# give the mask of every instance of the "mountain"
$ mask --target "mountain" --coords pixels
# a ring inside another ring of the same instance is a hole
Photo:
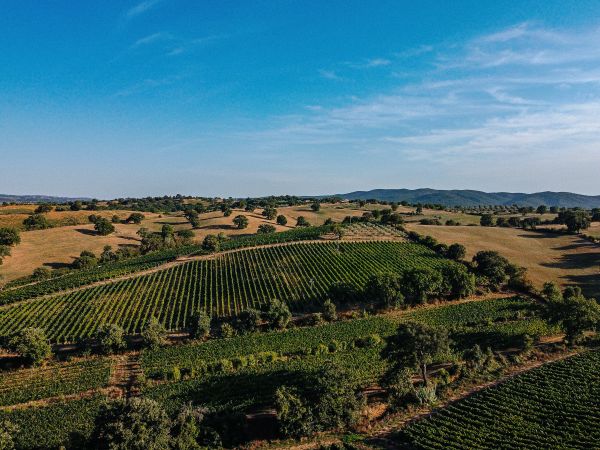
[[[358,191],[337,195],[343,198],[351,200],[360,200],[373,199],[398,202],[405,201],[410,203],[439,204],[450,206],[504,205],[508,206],[515,204],[522,206],[531,206],[535,207],[542,205],[564,207],[574,207],[591,208],[600,207],[600,196],[591,196],[565,192],[553,192],[549,191],[529,194],[525,193],[517,193],[501,192],[489,193],[473,190],[439,190],[426,188],[413,190],[407,189],[376,189],[368,191]]]
[[[0,203],[5,202],[28,203],[39,203],[43,202],[62,203],[78,200],[83,201],[87,201],[92,199],[89,198],[80,197],[76,198],[62,197],[58,197],[42,195],[16,195],[0,194]]]

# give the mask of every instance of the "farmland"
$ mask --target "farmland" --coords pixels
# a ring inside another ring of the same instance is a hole
[[[227,253],[178,265],[162,271],[49,298],[42,298],[0,308],[0,335],[6,335],[28,326],[42,326],[52,340],[63,342],[91,336],[103,323],[117,323],[129,333],[139,332],[151,317],[156,316],[168,329],[175,330],[185,327],[189,316],[195,311],[202,309],[216,315],[232,315],[250,306],[255,307],[272,298],[283,299],[297,309],[310,307],[312,302],[322,298],[331,284],[342,281],[362,287],[370,274],[388,271],[397,272],[416,267],[439,267],[450,263],[421,245],[401,242],[374,242],[370,243],[341,243],[339,247],[334,243],[293,244]]]
[[[513,262],[527,268],[529,277],[538,288],[546,281],[555,281],[561,285],[577,284],[581,286],[588,296],[600,298],[600,246],[573,235],[536,232],[518,229],[489,227],[454,227],[418,225],[410,224],[407,228],[425,235],[429,235],[447,244],[458,242],[466,246],[468,259],[479,250],[495,250]]]
[[[583,449],[597,448],[600,437],[598,422],[600,415],[600,406],[597,401],[600,394],[600,351],[596,350],[543,366],[513,378],[497,387],[487,389],[438,411],[429,418],[416,422],[405,429],[399,438],[402,444],[408,444],[410,448],[427,449],[447,448],[448,441],[457,449],[496,448],[521,448],[525,449],[558,448]]]

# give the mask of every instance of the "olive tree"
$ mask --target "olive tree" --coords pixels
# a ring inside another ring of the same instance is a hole
[[[36,366],[41,364],[52,356],[52,350],[45,333],[43,329],[31,327],[23,329],[9,340],[9,348],[16,353],[28,364]]]

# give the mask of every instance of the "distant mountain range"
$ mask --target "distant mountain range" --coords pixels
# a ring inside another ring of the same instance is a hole
[[[78,197],[80,198],[58,197],[42,195],[16,195],[0,194],[0,203],[5,202],[27,203],[50,202],[57,203],[61,203],[78,200],[82,201],[86,201],[91,200],[90,198]]]
[[[413,190],[407,189],[376,189],[368,191],[358,191],[337,195],[343,198],[351,200],[360,200],[373,199],[398,202],[405,201],[410,203],[437,204],[448,206],[502,205],[509,206],[515,204],[521,206],[531,206],[536,207],[542,205],[564,207],[574,207],[591,208],[600,207],[600,196],[591,196],[565,192],[553,192],[549,191],[529,194],[501,192],[489,193],[473,190],[439,190],[426,188]]]

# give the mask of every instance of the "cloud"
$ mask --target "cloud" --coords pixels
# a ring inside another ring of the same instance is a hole
[[[173,39],[173,37],[168,33],[161,32],[157,32],[144,37],[137,40],[131,47],[134,48],[146,45],[153,44],[157,42],[166,41]]]
[[[137,4],[125,12],[125,17],[129,19],[133,18],[142,14],[152,9],[164,0],[146,0]]]
[[[339,81],[343,79],[339,76],[338,76],[336,72],[332,70],[327,70],[321,69],[318,71],[321,77],[326,79],[333,80],[337,80]]]

